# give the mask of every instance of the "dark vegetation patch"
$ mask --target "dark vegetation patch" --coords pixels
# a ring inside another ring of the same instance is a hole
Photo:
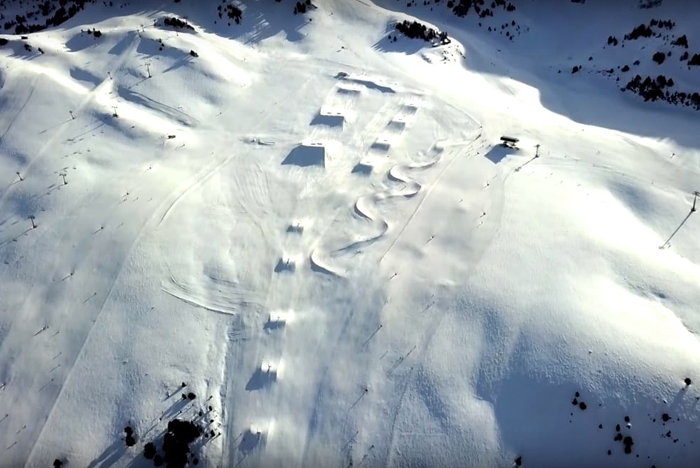
[[[413,39],[421,39],[433,43],[448,44],[450,41],[446,32],[439,32],[432,28],[427,27],[427,26],[416,21],[410,22],[406,20],[405,21],[397,23],[395,27],[397,31],[398,31],[407,37]]]
[[[38,1],[33,4],[29,2],[20,2],[21,5],[28,6],[23,15],[18,14],[13,18],[6,18],[2,15],[4,21],[3,26],[5,31],[11,30],[16,35],[26,34],[40,31],[52,26],[58,26],[74,16],[80,11],[84,9],[85,5],[92,2],[93,0],[45,0]],[[6,8],[6,3],[4,0],[0,2],[0,12]]]
[[[198,454],[204,444],[221,434],[211,428],[215,422],[214,416],[214,408],[210,405],[194,406],[198,396],[193,392],[187,392],[183,390],[182,399],[173,405],[181,408],[176,413],[171,415],[165,430],[148,441],[143,446],[143,455],[146,460],[150,460],[156,467],[164,466],[168,468],[183,468],[198,465],[200,461]],[[185,389],[187,385],[183,382],[176,392],[167,394],[167,399],[178,394],[180,389]],[[131,427],[127,426],[124,433],[133,434]]]
[[[659,65],[667,63],[673,55],[672,48],[677,47],[684,49],[678,56],[680,62],[685,62],[688,69],[693,66],[700,66],[700,54],[691,54],[688,49],[692,46],[686,34],[678,36],[665,32],[673,30],[677,25],[672,19],[652,19],[647,23],[640,24],[624,35],[624,39],[620,40],[614,35],[608,36],[606,45],[602,48],[609,46],[614,47],[620,45],[624,48],[626,41],[654,38],[660,39],[667,48],[653,52],[650,57],[652,61]],[[674,85],[673,79],[661,75],[656,78],[650,76],[645,78],[637,75],[620,90],[633,92],[643,97],[645,101],[665,101],[672,104],[686,106],[699,110],[698,103],[698,93],[691,91],[676,91],[671,89]],[[630,65],[616,66],[620,72],[625,73],[630,71]],[[596,73],[613,76],[615,69],[597,71]],[[640,60],[634,60],[634,67],[640,64]],[[620,82],[621,76],[616,76],[616,81]]]
[[[124,428],[125,436],[125,442],[127,446],[127,447],[131,447],[135,445],[136,443],[136,437],[134,433],[133,429],[131,426],[127,426]]]
[[[224,16],[230,20],[233,20],[236,24],[240,24],[242,20],[243,13],[241,9],[236,6],[231,4],[223,5],[219,4],[217,7],[218,15],[219,19],[224,19]]]
[[[304,2],[298,1],[296,3],[293,12],[295,15],[298,14],[303,14],[313,9],[316,9],[316,6],[312,4],[311,0],[305,0]]]
[[[84,34],[92,35],[96,38],[100,38],[102,36],[102,32],[94,28],[91,30],[92,29],[82,30],[81,28],[81,33],[86,33]]]
[[[665,101],[675,105],[687,106],[700,111],[700,94],[697,92],[686,92],[669,90],[674,87],[674,80],[661,75],[655,78],[649,77],[643,78],[637,74],[622,90],[630,91],[643,97],[645,101]]]
[[[186,421],[178,419],[173,419],[168,424],[167,432],[164,437],[163,442],[162,449],[164,453],[163,459],[167,464],[168,468],[184,468],[190,463],[190,456],[193,460],[196,456],[190,454],[190,445],[202,435],[202,430],[198,425],[191,421]]]
[[[451,13],[461,18],[473,16],[480,20],[482,19],[493,18],[504,12],[510,13],[516,11],[516,5],[507,0],[409,0],[406,4],[407,8],[423,6],[424,7],[429,7],[431,11],[440,6],[445,6],[449,9]],[[522,28],[516,24],[515,20],[510,20],[498,25],[492,25],[488,26],[479,21],[477,26],[485,28],[490,32],[499,34],[505,36],[508,40],[512,41],[523,32],[530,28]]]
[[[668,20],[661,20],[653,19],[647,24],[641,24],[633,29],[632,31],[624,36],[625,40],[636,40],[642,37],[647,38],[654,36],[661,37],[661,32],[654,33],[652,28],[672,30],[675,26],[675,22]]]
[[[624,36],[624,40],[634,40],[638,39],[642,37],[648,38],[652,36],[653,32],[650,26],[645,24],[641,24],[636,27],[629,33]]]
[[[451,9],[456,16],[463,17],[468,15],[470,11],[472,11],[481,18],[492,17],[494,16],[494,10],[499,9],[499,8],[509,12],[515,11],[516,7],[508,1],[504,0],[495,0],[488,2],[485,0],[458,0],[460,1],[449,0],[447,3],[447,7]]]
[[[627,415],[616,417],[617,421],[610,419],[610,411],[604,408],[604,402],[599,402],[596,409],[592,404],[588,409],[597,417],[608,419],[605,426],[611,428],[610,436],[613,442],[620,443],[623,453],[627,455],[635,454],[635,458],[641,458],[640,454],[648,459],[659,454],[645,453],[645,447],[637,441],[635,442],[635,427],[642,427],[643,434],[647,435],[654,425],[660,424],[663,428],[659,435],[660,439],[670,439],[674,444],[681,442],[683,447],[687,445],[678,437],[674,438],[671,431],[664,427],[682,419],[674,418],[668,413],[661,413],[658,423],[656,417],[648,412],[646,422],[637,421],[637,425],[633,428],[631,416]],[[571,403],[584,411],[587,407],[580,391],[576,391]],[[682,381],[685,385],[680,391],[689,392],[692,381],[688,376]],[[602,448],[610,457],[615,451],[606,443]],[[604,430],[604,424],[599,420],[594,421],[599,430]],[[570,412],[570,418],[569,423],[573,423],[576,417],[574,412]],[[579,421],[587,424],[591,422],[587,417]],[[684,441],[690,444],[694,444],[693,439]],[[694,401],[700,401],[700,396],[695,396]],[[640,438],[646,441],[646,436]],[[656,465],[651,465],[651,468],[656,468]],[[673,457],[668,456],[668,461]],[[664,398],[664,404],[668,404]]]
[[[155,457],[157,453],[157,449],[154,443],[152,442],[148,442],[144,447],[144,457],[147,459],[151,460]]]
[[[652,56],[652,60],[657,63],[660,64],[661,64],[665,61],[666,55],[662,52],[657,52]]]
[[[641,24],[636,27],[629,33],[624,35],[624,40],[637,40],[643,38],[662,38],[668,46],[689,49],[690,44],[686,34],[677,37],[668,34],[664,35],[661,30],[671,30],[675,28],[675,22],[671,20],[652,19],[648,24]],[[688,60],[687,66],[696,66],[700,65],[700,54],[693,54],[691,58],[691,54],[686,50],[679,56],[679,61],[684,61]],[[659,51],[652,56],[652,60],[659,64],[663,64],[667,57],[673,56],[670,50],[665,52]],[[607,45],[612,46],[617,46],[620,42],[617,37],[610,35],[607,40]]]
[[[688,37],[684,34],[676,39],[671,45],[683,47],[687,49],[689,46],[687,38]]]
[[[220,436],[221,432],[214,429],[217,418],[217,412],[211,404],[206,404],[214,397],[210,395],[202,405],[196,405],[197,395],[193,392],[183,392],[187,385],[184,381],[174,392],[167,391],[165,396],[167,400],[175,396],[182,390],[183,400],[175,400],[168,409],[164,411],[160,421],[167,425],[158,433],[152,431],[153,427],[145,432],[153,434],[151,440],[145,441],[142,447],[143,458],[151,461],[155,467],[178,468],[192,467],[200,464],[200,454],[204,446],[212,440]],[[124,437],[120,438],[130,448],[140,443],[139,438],[136,433],[137,429],[130,422],[123,429]],[[62,456],[54,460],[52,466],[58,468],[75,466],[66,457]],[[142,460],[133,460],[128,466],[146,466]],[[89,466],[105,466],[98,457],[97,461],[93,461]],[[220,428],[220,423],[215,426]]]
[[[175,17],[167,17],[163,19],[163,25],[175,28],[186,29],[194,31],[194,27],[185,21]]]

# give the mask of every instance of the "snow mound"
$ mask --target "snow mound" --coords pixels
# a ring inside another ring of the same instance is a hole
[[[282,163],[284,165],[294,165],[302,167],[315,166],[325,167],[326,158],[326,148],[324,144],[319,142],[311,142],[309,143],[304,143],[292,149]]]

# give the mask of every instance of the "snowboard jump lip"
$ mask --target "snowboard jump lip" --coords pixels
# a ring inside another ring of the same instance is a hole
[[[310,142],[308,143],[303,143],[293,148],[282,162],[281,165],[293,165],[301,167],[317,166],[321,167],[325,167],[326,149],[324,144],[319,142]]]

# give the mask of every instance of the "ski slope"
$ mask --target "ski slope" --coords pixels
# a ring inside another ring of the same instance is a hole
[[[657,9],[639,10],[635,2],[536,2],[520,5],[512,17],[530,30],[513,42],[487,34],[477,18],[457,19],[446,10],[383,0],[323,0],[306,15],[293,15],[291,2],[244,1],[242,25],[216,23],[215,3],[184,1],[93,4],[61,26],[18,38],[0,49],[0,466],[48,467],[57,458],[72,467],[147,467],[142,446],[162,433],[172,417],[192,418],[204,407],[207,428],[216,434],[196,446],[201,465],[210,467],[419,466],[509,467],[519,456],[522,466],[691,467],[700,461],[700,314],[700,214],[692,213],[693,192],[700,189],[700,113],[662,103],[646,103],[595,73],[570,74],[571,67],[596,52],[596,67],[611,68],[622,52],[600,52],[597,44],[653,17],[672,17],[699,45],[698,8],[669,0]],[[416,19],[450,33],[451,44],[437,48],[404,37],[389,42],[394,20]],[[194,32],[161,26],[166,16],[186,17]],[[699,86],[700,72],[680,70],[679,86]],[[635,441],[630,455],[615,438],[617,425]],[[503,134],[519,137],[517,151],[498,145]],[[133,426],[138,444],[126,448],[122,430]],[[181,399],[182,383],[198,397],[192,402]],[[565,31],[573,35],[567,48],[558,40]],[[102,32],[100,39],[80,31],[94,28]]]

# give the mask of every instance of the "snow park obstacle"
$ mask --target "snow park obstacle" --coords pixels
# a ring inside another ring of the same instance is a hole
[[[292,150],[285,159],[282,164],[285,165],[294,165],[303,167],[312,166],[317,166],[324,167],[325,165],[326,149],[324,144],[319,142],[310,142],[308,143],[303,143]]]
[[[519,141],[519,139],[514,137],[506,136],[501,136],[500,138],[502,146],[512,148],[516,148],[516,145]]]

